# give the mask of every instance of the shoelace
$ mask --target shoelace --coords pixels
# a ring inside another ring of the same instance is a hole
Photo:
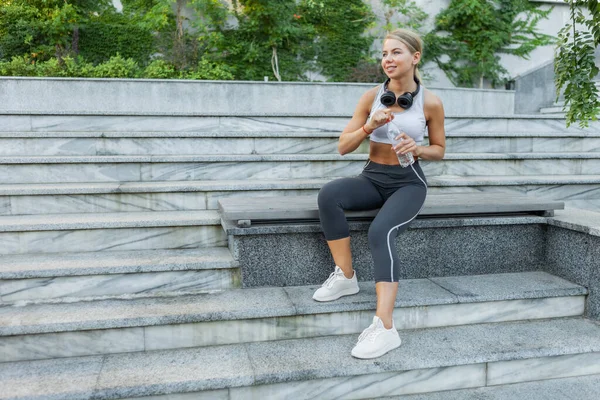
[[[377,330],[375,325],[373,324],[372,324],[362,332],[358,339],[357,343],[359,343],[364,340],[372,340],[377,336],[379,335],[380,331]]]
[[[323,287],[327,286],[325,287],[331,288],[333,284],[333,283],[339,276],[343,275],[343,271],[340,271],[338,272],[335,271],[331,273],[329,277],[322,285]]]

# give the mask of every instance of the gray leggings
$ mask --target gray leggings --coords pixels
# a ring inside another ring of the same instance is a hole
[[[379,164],[369,161],[359,176],[334,180],[324,185],[319,192],[318,203],[321,224],[326,240],[336,240],[349,237],[349,230],[344,210],[366,210],[380,208],[368,231],[368,240],[374,262],[374,271],[375,281],[394,282],[399,280],[399,260],[394,240],[398,234],[406,230],[409,224],[421,210],[427,194],[427,184],[422,170],[417,162],[405,169],[397,165],[389,165]]]

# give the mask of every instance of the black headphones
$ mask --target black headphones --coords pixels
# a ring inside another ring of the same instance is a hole
[[[393,106],[397,102],[400,107],[404,109],[410,108],[413,104],[414,99],[420,91],[420,83],[419,79],[415,75],[414,79],[417,84],[417,89],[413,92],[406,92],[400,96],[396,99],[394,92],[387,90],[387,86],[390,81],[390,78],[387,79],[384,84],[384,92],[380,98],[380,102],[387,107]]]

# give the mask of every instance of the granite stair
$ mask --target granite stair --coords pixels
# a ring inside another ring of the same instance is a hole
[[[572,378],[564,378],[497,386],[491,386],[473,389],[467,389],[437,392],[433,393],[388,397],[382,398],[382,400],[496,400],[517,399],[540,400],[570,400],[593,399],[600,393],[600,376],[596,375],[585,376]]]
[[[475,396],[499,396],[515,390],[549,391],[560,381],[577,387],[572,396],[596,389],[600,368],[600,324],[586,317],[594,294],[585,287],[550,274],[555,265],[516,265],[515,272],[461,276],[428,276],[401,281],[393,318],[404,342],[401,348],[371,362],[353,359],[349,353],[359,333],[370,323],[376,306],[375,282],[360,281],[361,293],[326,304],[311,300],[316,285],[241,289],[241,265],[233,256],[217,210],[220,198],[240,196],[312,196],[330,179],[358,174],[367,160],[368,142],[344,158],[337,153],[337,139],[349,116],[340,111],[319,115],[294,108],[286,114],[254,112],[256,104],[234,117],[221,106],[202,108],[204,113],[150,111],[157,103],[114,111],[61,106],[61,111],[49,112],[43,103],[16,104],[0,117],[0,399],[151,399],[158,400],[284,398],[371,398],[395,396],[434,396],[452,392]],[[531,194],[593,208],[600,205],[600,123],[591,123],[589,129],[566,128],[563,117],[550,115],[448,115],[446,120],[447,157],[440,163],[423,163],[432,193],[478,192]],[[470,92],[470,104],[500,104],[476,99],[497,98],[511,112],[511,93]],[[533,234],[552,227],[535,225],[518,231]],[[456,274],[457,268],[441,263],[441,268]],[[542,224],[544,216],[522,217]],[[134,82],[123,82],[116,91],[132,86]],[[111,87],[115,81],[97,82],[99,86]],[[482,257],[483,270],[494,266]],[[537,237],[519,237],[539,245]],[[530,248],[537,257],[546,249]],[[272,265],[274,274],[286,265]],[[88,82],[72,80],[71,87]]]
[[[354,360],[349,353],[358,335],[369,323],[375,308],[374,282],[361,282],[360,294],[329,303],[316,303],[310,297],[317,286],[244,289],[231,289],[210,294],[125,300],[117,299],[0,307],[0,373],[1,399],[18,398],[110,399],[155,396],[162,399],[211,398],[369,398],[511,384],[521,382],[600,374],[600,324],[582,318],[587,289],[547,273],[533,272],[401,280],[394,318],[404,343],[400,348],[376,360]]]
[[[228,117],[59,115],[0,116],[9,124],[0,129],[0,171],[6,178],[0,186],[0,215],[38,214],[37,205],[45,213],[56,213],[176,211],[215,209],[219,197],[243,195],[293,195],[314,194],[323,183],[334,178],[358,174],[366,161],[368,146],[366,142],[353,154],[342,157],[336,154],[337,137],[347,121],[346,117]],[[588,130],[575,127],[566,128],[561,117],[515,116],[448,116],[446,121],[447,141],[446,161],[432,163],[422,162],[433,192],[516,190],[566,202],[571,206],[596,209],[600,200],[595,190],[600,182],[600,125],[593,122]]]
[[[190,212],[186,211],[120,213],[48,214],[13,216],[0,216],[0,254],[60,253],[71,252],[90,252],[124,250],[142,250],[183,249],[226,246],[227,239],[220,225],[220,220],[216,211],[212,210]]]
[[[277,179],[210,181],[205,180],[185,181],[71,183],[10,184],[0,185],[0,215],[36,215],[42,210],[47,214],[96,213],[216,210],[220,199],[231,197],[242,197],[295,196],[314,195],[331,179],[316,178],[312,179]],[[562,200],[570,207],[584,208],[600,206],[600,175],[543,175],[504,176],[479,176],[443,175],[428,177],[429,192],[433,194],[464,193],[512,193],[536,196],[541,198]]]
[[[226,246],[178,250],[106,251],[74,253],[40,253],[3,255],[0,273],[0,306],[50,302],[69,302],[112,298],[129,299],[143,297],[172,296],[196,293],[206,293],[239,287],[239,269]]]
[[[312,294],[318,286],[272,287],[215,291],[205,294],[155,297],[136,299],[119,299],[41,304],[7,304],[0,308],[0,341],[4,356],[2,362],[130,351],[147,351],[238,343],[359,333],[370,323],[375,307],[375,288],[373,282],[361,282],[361,293],[330,303],[318,303],[312,300]],[[477,323],[582,316],[587,289],[543,272],[525,272],[504,274],[401,280],[395,314],[398,329],[412,329]],[[69,341],[69,347],[65,348],[59,344]]]
[[[0,384],[4,389],[1,398],[119,399],[154,395],[158,399],[183,399],[182,393],[210,398],[249,399],[273,398],[316,399],[344,398],[361,399],[510,384],[531,381],[600,374],[600,325],[584,319],[508,322],[402,331],[403,346],[376,360],[356,360],[348,354],[356,339],[355,335],[249,343],[188,349],[81,357],[0,364]]]

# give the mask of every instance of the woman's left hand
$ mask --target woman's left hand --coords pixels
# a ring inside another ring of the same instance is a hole
[[[405,132],[401,132],[396,138],[396,141],[400,136],[403,140],[395,146],[393,146],[394,151],[398,154],[404,155],[412,151],[415,156],[416,154],[417,147],[416,143],[412,137],[408,136]]]

